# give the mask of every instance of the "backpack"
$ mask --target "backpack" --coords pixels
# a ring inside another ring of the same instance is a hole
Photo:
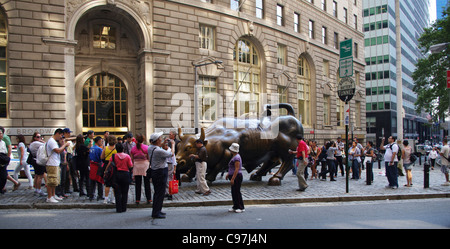
[[[41,166],[46,166],[47,162],[48,162],[49,156],[47,153],[47,143],[41,145],[37,151],[36,154],[36,163]],[[51,156],[53,152],[52,150],[52,153],[49,155]]]
[[[104,169],[103,179],[105,183],[105,185],[110,186],[115,182],[115,178],[117,170],[117,168],[115,162],[115,154],[113,154],[112,157],[112,161],[110,161],[110,167],[106,167],[105,171]]]

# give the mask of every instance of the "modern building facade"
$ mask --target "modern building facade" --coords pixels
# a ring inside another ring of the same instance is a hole
[[[430,18],[429,12],[430,2],[426,0],[400,0],[400,13],[395,13],[395,0],[363,0],[363,30],[365,35],[366,89],[366,106],[367,138],[373,140],[380,138],[383,133],[387,136],[392,135],[397,136],[397,117],[403,117],[403,130],[404,138],[411,139],[417,139],[423,142],[433,137],[432,130],[425,115],[416,114],[414,104],[418,96],[412,90],[414,83],[412,77],[416,63],[423,55],[418,47],[418,39],[422,33],[424,28],[429,26]],[[395,17],[400,14],[401,28],[402,93],[397,91],[396,44],[396,36]],[[397,94],[402,94],[404,114],[397,115]]]
[[[0,0],[2,23],[0,28],[3,68],[2,93],[0,100],[0,125],[6,127],[12,135],[20,133],[28,135],[38,128],[46,132],[57,127],[69,127],[77,134],[90,130],[122,134],[128,130],[148,136],[156,130],[181,127],[189,129],[194,127],[194,99],[198,99],[198,124],[205,127],[224,115],[239,117],[258,116],[273,95],[280,101],[292,104],[305,129],[305,133],[318,140],[333,139],[344,134],[343,105],[336,94],[339,60],[339,41],[351,38],[354,43],[354,77],[357,84],[356,94],[351,103],[351,119],[355,126],[354,135],[364,139],[366,131],[365,120],[364,37],[362,30],[362,0],[275,0],[81,0],[23,1]]]

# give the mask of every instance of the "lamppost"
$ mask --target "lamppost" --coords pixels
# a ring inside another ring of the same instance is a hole
[[[218,66],[218,65],[222,65],[223,62],[219,60],[214,60],[216,61],[211,61],[198,64],[195,64],[193,61],[192,65],[194,66],[195,76],[194,95],[194,126],[195,134],[198,134],[199,124],[199,115],[198,111],[199,107],[198,98],[198,70],[197,72],[198,67],[206,66],[209,65],[214,64]]]

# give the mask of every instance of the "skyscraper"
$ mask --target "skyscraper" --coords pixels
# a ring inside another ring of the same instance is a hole
[[[416,62],[423,56],[418,47],[418,40],[425,27],[429,26],[430,18],[429,12],[430,4],[429,0],[400,0],[400,13],[395,12],[395,0],[363,0],[363,30],[365,35],[366,89],[366,105],[367,139],[372,140],[377,139],[383,135],[387,136],[392,135],[397,136],[399,127],[397,127],[397,118],[403,118],[403,130],[404,138],[417,139],[422,141],[431,139],[431,129],[424,124],[428,122],[426,115],[416,114],[414,104],[417,98],[413,90],[414,83],[412,77]],[[396,87],[397,69],[396,64],[397,60],[396,51],[396,34],[395,19],[397,14],[400,14],[401,32],[402,92],[398,92]],[[397,115],[397,94],[402,94],[403,100],[403,113]]]

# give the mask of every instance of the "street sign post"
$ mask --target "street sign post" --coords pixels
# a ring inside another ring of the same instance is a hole
[[[349,58],[340,59],[339,64],[339,74],[340,78],[349,77],[353,76],[353,57],[347,57]]]
[[[348,102],[352,99],[354,95],[356,90],[356,86],[355,82],[352,78],[348,77],[341,79],[338,85],[338,89],[337,90],[339,98],[344,102]]]
[[[353,48],[352,43],[353,45],[352,39],[348,39],[340,42],[340,53],[339,70],[339,74],[340,78],[349,77],[353,76]]]
[[[346,77],[342,79],[341,79],[338,85],[338,89],[337,90],[339,98],[344,102],[345,102],[344,113],[344,119],[346,132],[345,133],[345,151],[348,152],[348,137],[350,113],[349,101],[352,99],[355,93],[356,87],[355,81],[351,78],[350,77]],[[348,156],[347,156],[345,161],[346,169],[346,193],[350,192],[349,191],[349,171]]]
[[[346,39],[348,40],[341,41],[340,44],[340,57],[341,59],[345,58],[352,57],[353,50],[352,43],[353,45],[352,39]]]

